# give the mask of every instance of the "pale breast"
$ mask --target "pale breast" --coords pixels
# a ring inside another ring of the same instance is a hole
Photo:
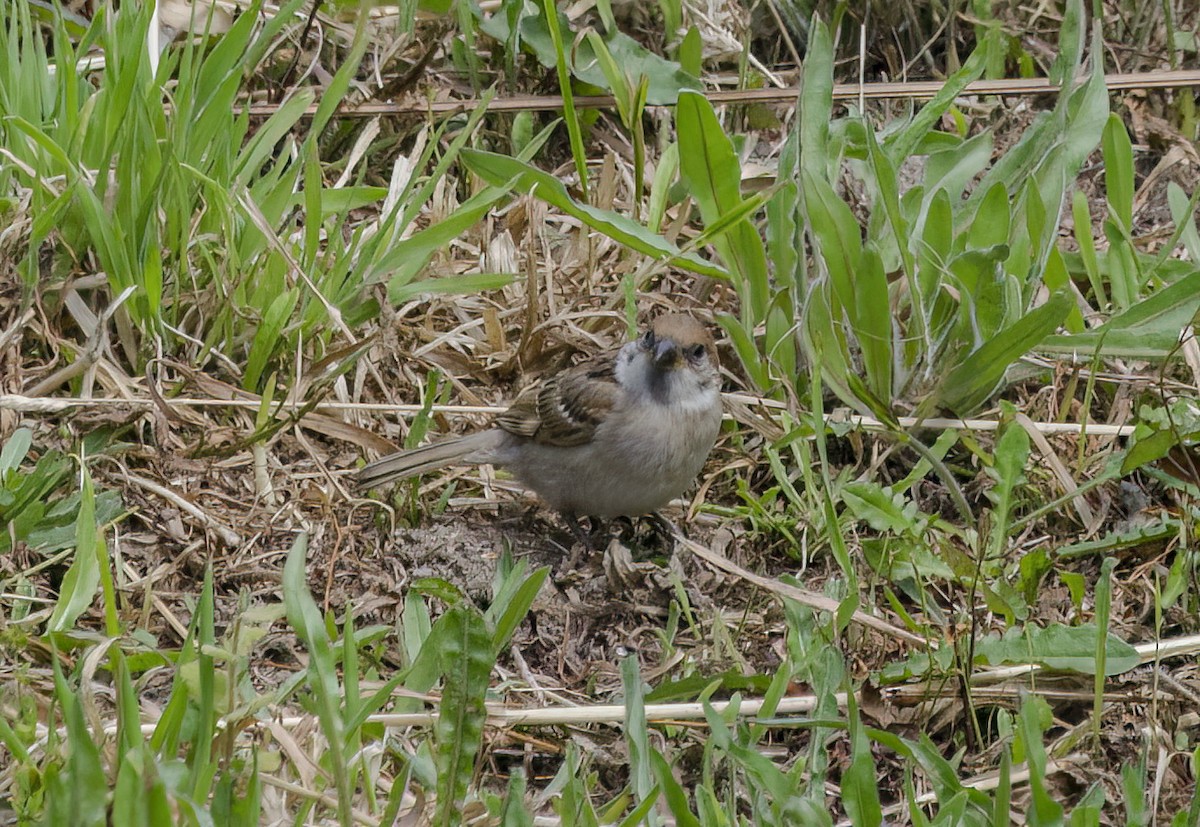
[[[606,517],[642,515],[661,508],[688,488],[700,471],[714,443],[720,424],[720,409],[710,404],[703,409],[675,410],[666,416],[652,410],[640,417],[613,417],[601,424],[589,445],[563,447],[526,443],[505,463],[512,473],[556,509],[573,514]]]

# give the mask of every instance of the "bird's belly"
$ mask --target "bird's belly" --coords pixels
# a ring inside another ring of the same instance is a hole
[[[567,513],[600,517],[637,516],[657,510],[684,492],[700,471],[715,438],[719,417],[713,428],[703,428],[685,440],[642,422],[634,432],[600,428],[587,446],[563,447],[526,443],[518,461],[507,463],[509,470],[525,485],[532,489],[554,508]]]

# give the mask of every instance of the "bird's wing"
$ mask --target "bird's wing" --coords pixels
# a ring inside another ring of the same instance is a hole
[[[585,362],[548,377],[521,393],[510,408],[496,418],[496,425],[513,434],[529,438],[538,443],[566,447],[585,444],[591,440],[597,428],[617,405],[622,392],[613,373],[613,359],[607,358]]]

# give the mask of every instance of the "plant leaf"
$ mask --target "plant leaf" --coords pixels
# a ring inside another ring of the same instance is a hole
[[[644,254],[657,259],[665,259],[675,266],[703,275],[724,279],[730,278],[728,271],[690,252],[683,253],[675,245],[624,215],[578,202],[570,197],[565,186],[557,177],[507,156],[484,151],[464,149],[461,157],[469,168],[493,186],[508,187],[533,194],[556,207],[584,222],[588,226]]]

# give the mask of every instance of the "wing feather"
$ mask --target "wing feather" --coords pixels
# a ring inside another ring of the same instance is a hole
[[[540,444],[568,447],[585,444],[591,440],[597,428],[618,404],[621,391],[613,373],[611,357],[585,362],[545,379],[522,392],[510,407],[496,418],[496,425],[513,434],[531,439]]]

